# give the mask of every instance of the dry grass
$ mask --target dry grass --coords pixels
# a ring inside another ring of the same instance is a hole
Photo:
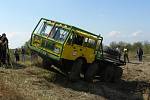
[[[89,83],[87,83],[81,80],[81,81],[75,83],[71,83],[66,80],[66,78],[62,77],[62,76],[50,71],[45,70],[41,68],[34,66],[36,65],[40,66],[40,62],[35,63],[37,64],[32,64],[28,61],[25,63],[20,62],[18,65],[16,64],[13,69],[5,69],[0,67],[0,100],[80,100],[105,100],[109,99],[114,100],[144,100],[148,100],[150,84],[150,63],[146,60],[150,60],[149,56],[147,56],[144,63],[131,63],[123,67],[124,71],[124,73],[122,79],[123,79],[121,83],[115,84],[114,84],[99,82],[93,84]],[[136,59],[132,59],[133,62],[137,62],[137,60]]]
[[[14,90],[9,88],[6,84],[2,83],[0,83],[0,100],[23,100],[26,98],[22,97],[22,94],[21,96],[18,92],[17,94],[17,91]]]
[[[41,88],[43,91],[45,88],[49,88],[47,83],[46,83],[44,79],[41,78],[46,77],[54,77],[51,75],[55,75],[54,74],[46,72],[47,71],[38,68],[32,67],[33,68],[27,67],[29,68],[21,69],[14,70],[8,69],[0,69],[2,70],[0,71],[5,73],[0,73],[3,77],[0,78],[0,81],[3,82],[3,86],[5,86],[12,90],[16,91],[18,91],[13,93],[22,94],[20,95],[24,97],[23,98],[29,97],[28,98],[27,100],[34,100],[32,99],[39,96],[36,96],[37,94],[35,90],[39,91],[38,90],[38,86],[37,88],[38,84],[40,89]],[[14,99],[17,100],[21,100],[19,99]]]
[[[82,100],[87,100],[91,98],[91,100],[94,98],[102,98],[100,99],[105,100],[103,97],[97,96],[83,92],[77,91],[70,89],[64,88],[57,84],[54,84],[56,80],[55,73],[36,67],[32,66],[22,69],[13,70],[11,69],[4,69],[0,68],[0,76],[4,76],[2,77],[0,77],[0,82],[3,82],[3,86],[1,86],[2,93],[1,98],[4,98],[4,100],[43,100],[69,100],[67,99],[75,100],[80,98]],[[5,93],[4,91],[9,91]],[[8,88],[4,88],[4,86],[6,87]],[[12,95],[13,98],[11,98],[11,96]],[[6,94],[8,95],[3,95]],[[9,95],[10,95],[10,96],[6,96]],[[5,98],[8,97],[7,99]]]

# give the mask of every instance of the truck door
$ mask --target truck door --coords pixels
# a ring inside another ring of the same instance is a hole
[[[61,58],[63,58],[69,60],[76,60],[77,58],[82,56],[83,49],[82,45],[83,43],[84,37],[81,36],[73,32],[72,32],[70,36],[69,37],[68,41],[64,44],[64,46]]]
[[[70,60],[74,60],[78,58],[78,57],[82,57],[86,59],[87,61],[87,63],[92,63],[95,59],[95,40],[89,39],[88,37],[81,35],[83,34],[76,33],[72,33],[69,38],[67,42],[64,46],[63,52],[62,54],[62,58]]]

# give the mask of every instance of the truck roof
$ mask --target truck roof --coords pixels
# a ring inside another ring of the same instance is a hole
[[[99,35],[97,35],[82,29],[71,25],[66,24],[56,21],[43,18],[41,18],[41,20],[44,19],[42,20],[51,21],[49,22],[54,24],[55,23],[60,24],[60,26],[65,28],[69,28],[75,31],[80,32],[80,33],[89,37],[97,38],[101,38],[101,39],[103,38]]]

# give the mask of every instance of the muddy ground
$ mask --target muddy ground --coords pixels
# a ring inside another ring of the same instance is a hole
[[[4,68],[0,67],[0,100],[150,100],[150,58],[144,58],[146,59],[143,63],[139,62],[135,59],[134,58],[131,62],[124,66],[122,66],[123,70],[123,74],[121,82],[117,83],[107,83],[99,81],[94,83],[88,83],[84,81],[81,79],[80,81],[73,83],[70,82],[64,77],[59,74],[53,73],[55,72],[45,70],[39,67],[28,64],[18,63],[20,64],[15,65],[13,69],[11,68]]]

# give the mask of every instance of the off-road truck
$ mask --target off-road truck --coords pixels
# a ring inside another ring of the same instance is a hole
[[[115,81],[121,78],[122,74],[122,68],[119,66],[124,65],[124,62],[119,59],[118,58],[118,54],[119,53],[114,50],[108,49],[103,49],[102,40],[103,42],[103,37],[100,36],[76,27],[62,23],[56,21],[50,20],[43,18],[41,18],[41,19],[33,31],[31,37],[29,45],[29,48],[38,54],[43,59],[43,63],[44,67],[51,67],[51,65],[53,65],[58,68],[63,72],[66,73],[69,78],[69,79],[74,81],[79,79],[81,74],[85,79],[89,81],[94,79],[95,76],[100,76],[103,80],[108,82],[113,81]]]

